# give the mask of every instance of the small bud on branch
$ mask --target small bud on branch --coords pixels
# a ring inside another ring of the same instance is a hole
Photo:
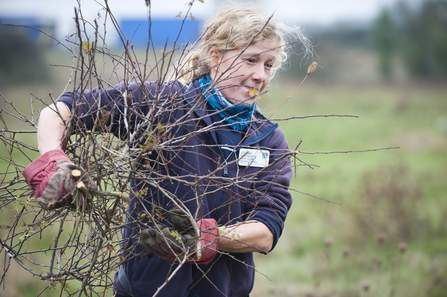
[[[312,62],[311,65],[309,65],[307,72],[308,75],[314,72],[316,69],[318,65],[317,62]]]

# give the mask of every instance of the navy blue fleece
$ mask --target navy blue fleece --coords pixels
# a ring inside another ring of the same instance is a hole
[[[220,130],[216,128],[197,81],[187,90],[179,81],[161,85],[153,83],[132,83],[126,88],[123,83],[109,90],[96,89],[82,93],[67,93],[59,99],[73,109],[77,115],[73,121],[74,131],[81,129],[110,132],[121,138],[127,138],[127,131],[124,127],[124,117],[128,117],[128,128],[136,127],[150,110],[160,110],[158,122],[164,124],[174,123],[181,118],[183,124],[175,127],[171,137],[183,139],[181,144],[147,156],[155,163],[168,160],[167,166],[160,166],[160,172],[148,172],[146,177],[155,179],[159,177],[158,173],[176,176],[175,180],[160,180],[159,184],[166,190],[174,194],[185,203],[193,214],[198,206],[195,200],[198,187],[202,195],[200,209],[201,217],[214,217],[220,226],[250,220],[256,220],[265,224],[273,233],[275,246],[282,232],[285,220],[292,203],[292,197],[288,190],[292,173],[291,162],[286,155],[289,151],[287,142],[281,129],[269,121],[260,112],[255,112],[256,119],[245,129],[245,135],[230,135],[227,129]],[[158,296],[178,296],[182,297],[195,296],[248,296],[253,287],[255,271],[252,253],[218,253],[211,263],[206,265],[183,264],[171,281],[173,285],[165,286]],[[124,266],[133,296],[151,296],[164,282],[169,272],[177,266],[152,254],[145,257],[133,257],[143,251],[138,244],[139,229],[133,227],[124,229],[123,236],[129,244],[122,249],[132,247],[127,253],[128,261]],[[144,180],[133,179],[130,186],[135,192],[146,190],[145,199],[132,199],[128,209],[129,214],[135,221],[142,209],[151,209],[154,204],[167,209],[171,208],[170,200]],[[232,140],[224,144],[238,150],[239,148],[266,149],[270,151],[270,166],[263,168],[241,167],[235,162],[236,154],[228,155],[224,154],[220,147],[225,138]],[[198,186],[192,186],[195,176],[205,176],[215,172],[210,178],[201,180]],[[135,113],[130,115],[126,114],[126,103],[133,105]],[[154,96],[159,90],[163,91],[156,101]],[[195,105],[194,113],[190,113],[191,105]],[[124,103],[123,94],[129,94]],[[108,122],[100,123],[105,117]]]

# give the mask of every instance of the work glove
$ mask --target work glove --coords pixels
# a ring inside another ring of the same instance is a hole
[[[41,207],[48,210],[58,208],[71,203],[75,203],[82,208],[86,198],[87,191],[97,189],[93,181],[83,169],[73,164],[67,155],[60,149],[55,149],[45,153],[38,158],[25,168],[23,174],[28,183],[35,192],[35,196],[36,200]],[[72,170],[76,169],[81,172],[81,177],[76,177],[72,176]],[[85,185],[82,191],[77,189],[77,182],[82,181]],[[74,201],[75,196],[76,200]]]
[[[219,244],[218,242],[219,236],[217,224],[214,219],[201,219],[196,222],[200,231],[200,238],[197,238],[189,220],[180,209],[173,209],[170,214],[173,227],[170,228],[160,224],[156,224],[156,227],[142,230],[140,236],[140,245],[146,250],[153,253],[162,258],[169,261],[174,261],[177,255],[181,255],[185,250],[189,253],[196,250],[197,241],[201,240],[201,258],[199,259],[196,252],[191,255],[187,260],[189,262],[194,262],[198,264],[208,264],[213,259],[217,252]]]

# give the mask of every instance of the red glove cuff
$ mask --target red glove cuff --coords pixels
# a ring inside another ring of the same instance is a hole
[[[217,223],[215,219],[210,218],[206,219],[202,219],[197,221],[197,225],[201,231],[201,240],[202,248],[202,254],[200,259],[196,259],[198,264],[207,264],[211,262],[214,257],[217,253],[219,246],[219,232],[218,228]],[[194,258],[198,257],[196,254]]]
[[[40,172],[43,170],[52,162],[67,159],[65,160],[70,160],[70,158],[64,153],[62,149],[55,149],[47,152],[42,155],[25,168],[23,172],[23,176],[24,176],[28,183],[30,183],[35,176]]]

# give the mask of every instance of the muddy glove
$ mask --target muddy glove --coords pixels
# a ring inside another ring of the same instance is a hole
[[[95,190],[96,186],[93,181],[84,170],[73,164],[67,155],[60,149],[55,149],[45,153],[38,158],[25,168],[23,174],[28,183],[35,192],[35,197],[40,206],[45,209],[49,210],[61,207],[70,203],[75,203],[82,207],[86,197],[82,192],[77,190],[76,186],[78,181],[71,173],[75,168],[81,172],[79,180],[83,182],[88,190]],[[73,200],[75,196],[77,201]],[[77,198],[76,193],[78,194]]]
[[[173,261],[177,258],[175,254],[180,255],[184,251],[195,251],[197,241],[200,240],[202,247],[200,260],[195,252],[187,261],[199,264],[208,264],[213,258],[217,252],[218,248],[218,241],[219,235],[216,221],[213,219],[203,219],[196,221],[200,231],[200,238],[196,238],[194,231],[188,218],[187,218],[180,209],[176,209],[171,212],[171,219],[174,227],[170,228],[160,224],[151,228],[142,230],[140,236],[140,245],[146,250],[153,253],[162,258],[169,261]]]

